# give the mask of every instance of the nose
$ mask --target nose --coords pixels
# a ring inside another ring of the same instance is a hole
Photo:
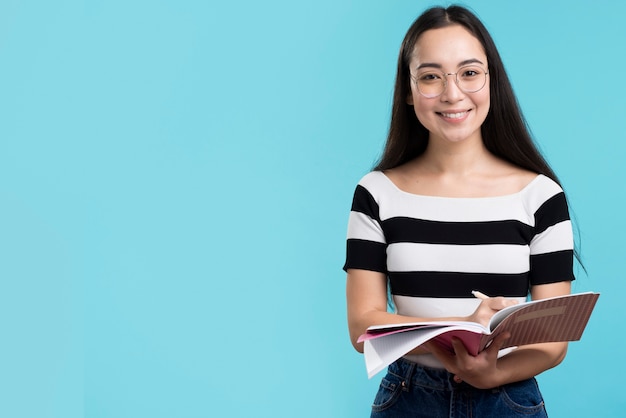
[[[445,73],[446,81],[444,91],[440,97],[442,101],[455,102],[461,100],[465,95],[456,82],[456,73]]]

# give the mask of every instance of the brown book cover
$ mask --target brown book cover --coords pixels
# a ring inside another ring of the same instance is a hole
[[[506,347],[545,342],[574,341],[580,340],[599,296],[597,293],[582,293],[572,295],[528,302],[518,309],[507,315],[498,323],[494,324],[494,319],[492,319],[491,334],[482,336],[478,351],[482,351],[496,336],[506,331],[510,332],[511,336],[506,342]],[[499,319],[503,316],[495,314],[493,318]]]

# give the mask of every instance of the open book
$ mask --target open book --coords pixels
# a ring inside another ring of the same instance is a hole
[[[477,323],[463,321],[453,322],[433,321],[371,326],[357,341],[364,342],[364,354],[368,376],[371,377],[408,352],[430,340],[434,340],[452,349],[451,339],[455,337],[461,339],[470,354],[476,355],[487,347],[499,335],[504,332],[510,332],[510,337],[503,348],[543,342],[572,341],[580,340],[599,295],[598,293],[588,292],[526,302],[505,308],[493,315],[487,327]]]

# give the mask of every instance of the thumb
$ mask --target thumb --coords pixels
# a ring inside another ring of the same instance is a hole
[[[489,351],[495,352],[497,354],[499,350],[500,350],[505,347],[506,344],[511,335],[510,332],[504,332],[496,336],[490,345],[487,349]]]

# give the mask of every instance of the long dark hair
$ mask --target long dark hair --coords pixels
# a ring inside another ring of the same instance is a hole
[[[439,7],[430,8],[417,18],[407,32],[401,46],[398,61],[391,119],[387,140],[382,156],[374,169],[382,171],[399,166],[422,154],[428,145],[429,131],[418,121],[412,106],[406,103],[406,99],[410,93],[410,70],[409,65],[418,39],[425,31],[455,25],[460,25],[470,32],[483,46],[489,67],[490,99],[490,109],[481,129],[482,139],[489,152],[519,167],[547,176],[560,185],[560,181],[538,149],[533,140],[514,93],[500,56],[492,38],[482,22],[469,10],[460,6],[451,6],[447,8]],[[575,247],[574,254],[581,267],[586,271],[579,252]]]
[[[484,25],[472,12],[460,6],[451,6],[447,8],[437,7],[426,10],[410,27],[402,43],[398,60],[391,121],[385,149],[374,170],[386,170],[406,163],[424,152],[428,143],[429,132],[418,120],[411,105],[405,102],[410,93],[410,71],[409,64],[418,39],[425,31],[453,25],[461,25],[480,41],[486,54],[489,68],[490,98],[490,109],[481,129],[483,141],[489,152],[519,167],[545,175],[560,184],[557,177],[537,148],[532,138],[515,96],[501,59],[494,42]]]

